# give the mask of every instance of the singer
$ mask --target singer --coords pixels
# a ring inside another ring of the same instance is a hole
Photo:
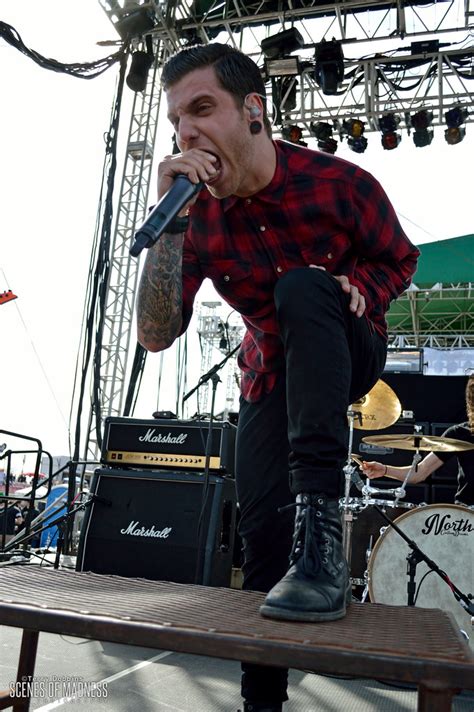
[[[239,528],[244,550],[244,588],[268,593],[260,614],[271,618],[308,621],[330,621],[343,617],[351,597],[349,574],[343,552],[339,508],[348,438],[347,406],[368,392],[382,374],[386,356],[386,309],[410,284],[419,252],[407,238],[383,189],[371,175],[354,164],[302,146],[273,139],[260,69],[249,57],[230,46],[216,43],[185,48],[169,59],[161,72],[170,121],[181,153],[165,158],[158,167],[158,198],[166,194],[179,174],[205,187],[189,201],[156,245],[148,250],[138,294],[138,338],[144,347],[154,352],[168,348],[189,326],[194,298],[204,278],[210,278],[220,296],[241,315],[247,330],[237,359],[242,372],[235,475],[241,516]],[[245,663],[241,679],[245,712],[280,712],[287,697],[287,670]]]

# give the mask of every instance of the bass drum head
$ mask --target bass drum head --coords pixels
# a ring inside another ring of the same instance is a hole
[[[463,594],[474,594],[474,508],[451,504],[436,504],[419,507],[400,516],[394,522],[449,578]],[[374,546],[368,565],[368,581],[369,597],[372,602],[393,605],[407,605],[408,598],[407,587],[409,579],[407,572],[407,557],[411,550],[403,538],[389,524]],[[439,608],[453,615],[460,629],[464,630],[470,638],[470,645],[474,648],[474,636],[471,624],[471,617],[456,600],[449,587],[436,573],[431,571],[425,562],[421,561],[416,567],[415,580],[415,606],[429,608]]]

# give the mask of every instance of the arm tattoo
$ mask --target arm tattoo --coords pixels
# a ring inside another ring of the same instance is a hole
[[[149,249],[140,282],[138,294],[137,311],[137,322],[142,344],[146,349],[153,345],[155,350],[162,350],[170,346],[178,334],[182,324],[182,253],[183,235],[170,235],[164,234],[159,242],[153,247]]]

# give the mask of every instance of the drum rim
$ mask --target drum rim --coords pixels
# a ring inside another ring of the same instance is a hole
[[[420,510],[429,510],[446,508],[460,510],[466,512],[474,513],[473,508],[466,505],[460,505],[452,503],[437,503],[439,504],[419,505],[414,507],[416,508],[408,510],[392,521],[397,525],[404,519],[416,512]],[[368,578],[367,583],[370,602],[376,602],[373,597],[372,582],[372,568],[371,564],[374,560],[379,547],[381,546],[386,537],[387,531],[391,528],[388,524],[385,530],[380,536],[375,543],[371,552],[369,561],[367,563],[367,572]]]

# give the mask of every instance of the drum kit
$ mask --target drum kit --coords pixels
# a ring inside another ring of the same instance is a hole
[[[401,405],[394,391],[380,379],[368,394],[350,406],[347,414],[349,423],[349,442],[347,462],[344,467],[345,483],[344,497],[340,498],[340,509],[343,522],[343,544],[350,571],[354,591],[362,591],[359,600],[396,605],[415,605],[446,610],[453,614],[462,631],[468,631],[473,623],[474,598],[469,594],[474,593],[474,507],[452,504],[415,504],[403,501],[408,483],[422,457],[421,452],[457,452],[474,449],[474,445],[452,438],[429,436],[416,431],[412,433],[371,435],[362,438],[362,442],[379,448],[413,450],[413,459],[404,481],[397,488],[383,489],[372,486],[369,479],[363,480],[360,474],[361,458],[352,452],[354,429],[377,430],[388,428],[397,421],[401,413]],[[360,490],[361,497],[350,497],[350,491],[353,484]],[[467,592],[461,596],[462,603],[456,593]],[[474,648],[474,634],[470,643]]]

